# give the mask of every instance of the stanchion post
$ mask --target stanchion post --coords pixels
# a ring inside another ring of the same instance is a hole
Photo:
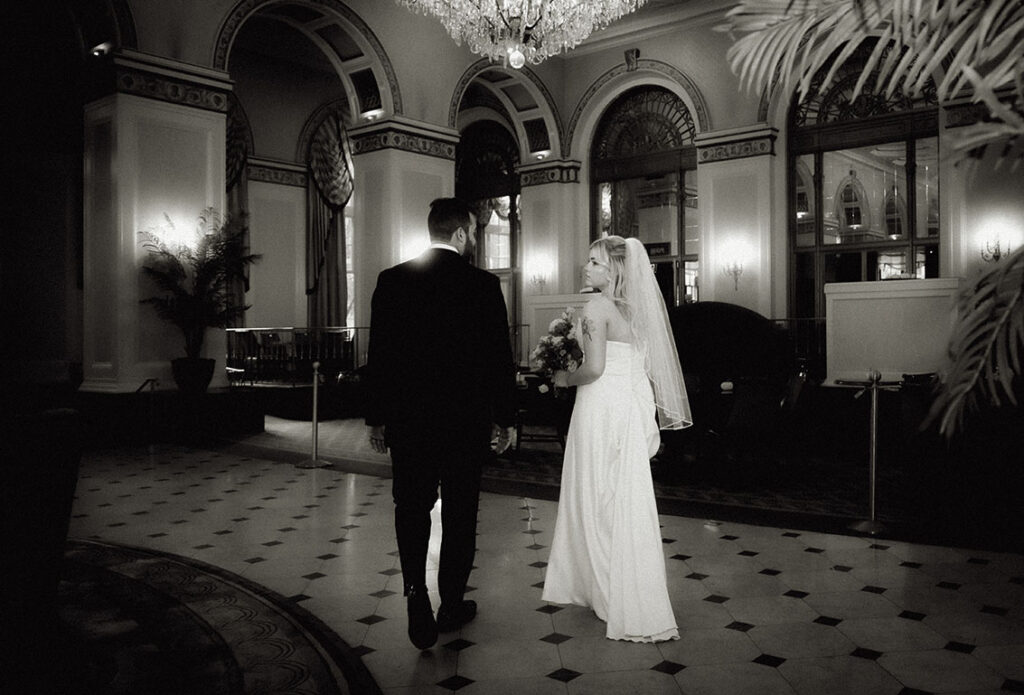
[[[876,520],[877,469],[877,439],[879,390],[897,390],[899,382],[882,382],[880,372],[873,370],[868,373],[869,378],[867,382],[836,382],[842,384],[849,385],[856,383],[863,385],[863,389],[854,396],[859,397],[866,391],[870,391],[871,402],[870,409],[869,452],[869,518],[851,524],[849,528],[858,532],[876,535],[884,530],[885,526]]]
[[[318,458],[318,388],[320,380],[319,369],[320,364],[317,360],[312,363],[313,371],[313,386],[312,391],[313,395],[312,410],[312,454],[310,459],[304,460],[296,465],[300,468],[316,468],[328,466],[329,462],[323,461]]]

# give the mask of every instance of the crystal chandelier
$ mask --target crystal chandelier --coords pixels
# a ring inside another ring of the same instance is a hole
[[[572,49],[595,31],[643,5],[647,0],[396,0],[414,11],[437,16],[459,46],[464,39],[471,51],[517,69],[529,62],[534,65],[564,50]]]

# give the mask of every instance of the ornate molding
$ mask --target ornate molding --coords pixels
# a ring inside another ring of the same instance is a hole
[[[115,63],[114,68],[115,75],[114,86],[118,93],[137,95],[161,101],[223,113],[228,112],[228,89],[223,89],[189,80],[185,75],[173,77],[169,75],[148,71],[140,66]]]
[[[246,170],[248,180],[306,188],[307,184],[307,175],[301,171],[299,171],[292,167],[278,166],[265,162],[263,163],[248,163]]]
[[[574,184],[579,182],[580,163],[576,161],[570,162],[557,162],[550,164],[532,167],[528,169],[519,168],[521,188],[554,183],[564,184],[569,183]]]
[[[945,106],[946,120],[945,127],[950,128],[963,127],[975,124],[981,121],[985,117],[989,115],[989,110],[986,105],[978,103],[964,103],[953,105]]]
[[[384,129],[361,133],[350,133],[353,156],[386,149],[395,149],[454,161],[456,146],[455,142],[419,133],[409,132],[392,126]]]
[[[775,135],[768,135],[761,137],[731,142],[721,143],[703,147],[698,146],[698,164],[730,160],[765,155],[774,155]]]

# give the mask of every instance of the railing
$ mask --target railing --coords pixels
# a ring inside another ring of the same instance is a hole
[[[320,372],[330,379],[342,373],[355,371],[363,362],[361,346],[368,336],[368,327],[262,327],[258,328],[227,328],[227,370],[230,383],[261,383],[312,384],[313,362],[320,362]]]

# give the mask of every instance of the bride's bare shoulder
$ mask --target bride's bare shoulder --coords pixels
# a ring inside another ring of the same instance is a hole
[[[604,295],[599,293],[595,293],[588,298],[584,306],[584,310],[592,315],[597,314],[605,314],[614,309],[614,303]]]

